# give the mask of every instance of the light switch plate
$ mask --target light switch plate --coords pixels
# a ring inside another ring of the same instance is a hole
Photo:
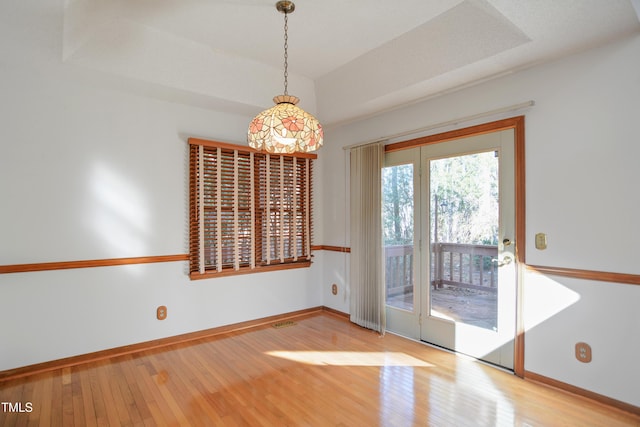
[[[537,233],[535,236],[535,245],[536,249],[543,250],[547,248],[547,241],[546,234],[544,233]]]

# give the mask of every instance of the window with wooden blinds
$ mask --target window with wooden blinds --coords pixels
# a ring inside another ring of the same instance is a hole
[[[189,142],[190,146],[190,277],[196,279],[269,270],[310,266],[311,261],[312,217],[312,168],[316,154],[298,153],[292,155],[268,154],[243,146],[191,138]]]

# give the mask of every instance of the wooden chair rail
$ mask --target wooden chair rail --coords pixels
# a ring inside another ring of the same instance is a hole
[[[527,270],[541,274],[552,275],[575,278],[587,280],[608,282],[635,285],[640,285],[640,275],[623,273],[607,272],[557,267],[530,265],[526,265]]]
[[[151,256],[120,258],[70,261],[6,265],[0,265],[0,274],[43,271],[82,268],[111,266],[137,264],[182,261],[188,261],[188,254],[179,254],[175,255]]]
[[[176,254],[174,255],[148,256],[138,257],[117,258],[88,260],[63,261],[53,262],[0,265],[0,274],[43,271],[82,268],[113,266],[135,264],[168,262],[185,261],[189,260],[189,254]],[[324,250],[350,253],[350,248],[336,246],[322,245],[314,245],[311,250]]]

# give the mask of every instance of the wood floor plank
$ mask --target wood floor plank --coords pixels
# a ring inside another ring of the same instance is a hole
[[[78,374],[71,374],[70,379],[75,377],[75,381],[72,379],[70,384],[66,387],[70,387],[71,401],[71,420],[68,425],[73,426],[88,425],[85,421],[85,410],[82,392],[81,391],[81,383]]]
[[[139,378],[141,390],[145,399],[149,399],[154,404],[148,406],[155,422],[159,424],[163,422],[163,420],[170,420],[174,417],[168,406],[164,403],[164,399],[159,388],[162,384],[157,384],[158,378],[157,373],[150,373],[145,364],[136,365],[135,377]]]
[[[100,418],[102,422],[106,422],[108,426],[118,425],[119,418],[118,413],[118,407],[111,389],[110,380],[112,367],[109,365],[103,364],[102,369],[97,370],[97,384],[99,396],[102,396],[103,404],[103,411]]]
[[[93,395],[91,390],[91,386],[89,374],[89,368],[78,370],[78,378],[72,383],[76,384],[79,383],[79,387],[74,387],[74,393],[78,393],[77,398],[82,401],[82,411],[84,414],[83,418],[79,415],[73,419],[78,423],[75,425],[85,425],[88,427],[93,427],[97,426],[97,416],[95,411]]]
[[[64,368],[60,370],[60,375],[56,375],[56,382],[54,383],[53,400],[54,417],[51,421],[51,425],[58,425],[68,427],[73,427],[75,423],[74,418],[74,402],[72,376],[70,368]]]
[[[3,389],[2,383],[0,383],[0,388],[3,392],[0,396],[1,397],[0,401],[5,402],[26,402],[26,400],[23,396],[23,392],[25,387],[25,383],[13,384],[7,385],[6,389]],[[11,426],[15,426],[17,422],[19,413],[5,412],[0,411],[0,421],[4,418],[4,422],[0,424],[1,425]]]
[[[267,325],[170,346],[0,382],[0,402],[33,402],[32,413],[0,412],[0,425],[137,426],[177,425],[202,426],[370,426],[381,425],[404,426],[492,426],[496,425],[640,427],[640,416],[618,410],[594,401],[529,381],[469,359],[390,334],[383,337],[329,314],[316,314],[297,320],[291,326],[276,328]]]

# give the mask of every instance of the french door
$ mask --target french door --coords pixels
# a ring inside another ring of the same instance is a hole
[[[383,214],[387,292],[387,330],[453,350],[513,370],[516,327],[515,201],[514,130],[500,131],[388,153],[383,172]]]
[[[422,223],[420,212],[420,148],[411,149],[386,153],[382,173],[383,204],[382,208],[383,234],[385,260],[386,320],[386,330],[415,339],[420,339],[420,322],[422,298],[422,291],[420,271],[420,240]]]

